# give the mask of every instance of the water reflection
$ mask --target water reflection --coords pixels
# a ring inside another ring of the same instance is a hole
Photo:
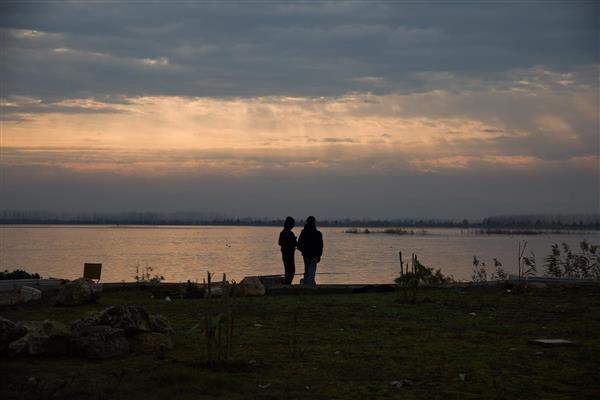
[[[2,226],[0,230],[0,269],[21,268],[31,272],[37,272],[46,277],[52,276],[72,279],[81,276],[84,262],[103,262],[103,282],[132,281],[138,264],[141,268],[149,266],[170,281],[202,280],[208,270],[220,277],[224,271],[229,278],[238,280],[249,275],[283,273],[280,251],[277,243],[280,227],[165,227],[131,226],[127,227],[91,226]],[[494,257],[500,260],[507,271],[514,273],[516,269],[518,240],[528,240],[528,251],[536,253],[539,265],[550,251],[551,244],[565,242],[576,248],[583,237],[596,244],[600,243],[600,232],[527,236],[477,235],[458,229],[428,229],[428,235],[349,234],[342,228],[320,228],[323,234],[325,246],[318,272],[337,273],[332,275],[318,275],[317,283],[390,283],[399,271],[398,251],[403,251],[406,259],[410,259],[410,253],[416,252],[423,263],[458,279],[469,280],[471,273],[471,262],[474,254],[491,265]],[[302,263],[298,254],[296,262],[301,271]]]

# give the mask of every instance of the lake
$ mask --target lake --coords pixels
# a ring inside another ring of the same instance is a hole
[[[0,226],[0,270],[20,268],[30,272],[38,272],[44,277],[76,278],[82,275],[84,261],[103,263],[102,282],[133,281],[137,268],[152,267],[153,272],[164,276],[166,281],[175,282],[194,280],[201,282],[207,271],[213,272],[220,281],[223,272],[231,279],[240,280],[245,276],[256,275],[281,274],[283,269],[277,241],[280,227],[200,226]],[[550,252],[552,244],[566,242],[578,251],[579,242],[585,238],[592,244],[600,244],[600,231],[519,236],[501,235],[479,235],[470,230],[433,228],[426,230],[426,234],[394,235],[380,233],[364,234],[345,234],[345,228],[321,228],[325,244],[324,254],[318,268],[317,283],[390,283],[399,273],[399,251],[403,252],[405,262],[410,259],[410,253],[417,253],[421,262],[459,280],[470,280],[474,254],[491,266],[494,258],[499,259],[507,272],[516,273],[518,241],[528,240],[526,255],[537,255],[539,273],[543,272],[542,262]],[[303,265],[301,255],[296,253],[296,272],[303,272]]]

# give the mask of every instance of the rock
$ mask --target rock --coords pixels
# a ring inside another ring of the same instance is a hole
[[[164,316],[156,314],[150,316],[150,327],[152,332],[156,332],[166,334],[171,337],[174,335],[174,331],[169,322]]]
[[[46,320],[44,321],[26,322],[21,325],[26,329],[27,333],[23,336],[9,345],[7,350],[10,356],[23,355],[58,355],[67,354],[69,350],[69,345],[71,338],[71,334],[64,325],[58,322]]]
[[[0,353],[4,352],[8,347],[10,343],[19,339],[27,333],[27,329],[23,326],[15,323],[5,318],[0,317]]]
[[[102,325],[124,330],[126,336],[130,336],[140,332],[148,332],[152,331],[150,318],[144,308],[137,306],[113,306],[99,312],[94,313],[75,322],[71,328],[76,335],[79,330],[83,330],[90,326],[98,326]]]
[[[240,294],[243,296],[261,296],[265,295],[266,291],[264,286],[258,277],[246,277],[239,283],[240,289]]]
[[[123,329],[115,328],[104,325],[97,326],[89,325],[80,330],[72,337],[71,346],[73,353],[90,358],[103,359],[127,355],[130,351],[130,344],[126,337]]]
[[[132,351],[136,353],[150,353],[159,352],[173,348],[173,342],[170,336],[164,333],[152,332],[145,332],[134,335],[129,340]]]
[[[136,306],[114,306],[90,315],[73,323],[71,329],[73,333],[73,347],[76,353],[91,358],[107,358],[121,356],[133,351],[137,353],[157,352],[163,354],[164,350],[173,348],[173,341],[174,331],[169,322],[163,315],[148,315],[144,308]]]
[[[41,300],[42,295],[41,291],[35,288],[27,286],[22,286],[20,289],[21,298],[23,302],[37,301]]]
[[[91,279],[85,278],[79,278],[79,279],[66,283],[60,290],[56,300],[56,304],[68,306],[85,304],[95,302],[100,296],[102,290],[102,286],[93,282]]]

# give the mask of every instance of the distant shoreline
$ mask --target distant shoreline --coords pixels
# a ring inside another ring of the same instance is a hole
[[[373,223],[351,224],[332,223],[325,221],[318,224],[321,227],[346,229],[345,233],[352,234],[403,234],[420,235],[427,234],[426,229],[458,229],[467,231],[471,234],[478,235],[532,235],[582,233],[591,232],[600,232],[600,226],[569,226],[545,228],[510,227],[492,228],[481,225],[460,226],[454,225],[417,225],[395,224],[388,223],[380,224]],[[21,227],[31,227],[48,228],[61,226],[88,227],[138,228],[151,227],[281,227],[282,223],[271,222],[257,223],[211,222],[185,223],[179,222],[138,223],[90,222],[85,221],[77,222],[67,221],[59,222],[55,221],[43,222],[0,222],[0,228]],[[382,231],[371,231],[367,228],[385,229]],[[412,230],[399,232],[404,228]],[[414,231],[411,229],[419,229]]]
[[[324,227],[357,228],[403,228],[407,229],[444,228],[478,229],[487,233],[501,233],[505,230],[537,231],[558,230],[563,231],[600,230],[600,214],[516,214],[514,215],[499,215],[473,219],[414,217],[367,218],[317,216],[317,225]],[[0,225],[107,225],[118,226],[127,225],[156,226],[283,226],[285,216],[279,217],[245,217],[212,212],[189,212],[185,211],[169,212],[136,211],[118,212],[70,212],[62,213],[46,211],[6,210],[0,210]],[[301,219],[297,219],[296,226],[301,227],[305,222]]]

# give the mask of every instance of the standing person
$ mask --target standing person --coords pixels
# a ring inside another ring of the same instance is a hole
[[[295,234],[292,231],[295,225],[295,220],[289,216],[285,218],[284,227],[279,236],[279,246],[281,247],[282,257],[285,273],[285,284],[291,284],[295,273],[295,251],[297,243]]]
[[[298,241],[298,248],[302,253],[304,261],[305,269],[303,283],[309,285],[316,285],[315,278],[317,264],[320,260],[323,250],[323,241],[321,232],[317,230],[315,216],[309,216],[303,229],[300,234]]]

